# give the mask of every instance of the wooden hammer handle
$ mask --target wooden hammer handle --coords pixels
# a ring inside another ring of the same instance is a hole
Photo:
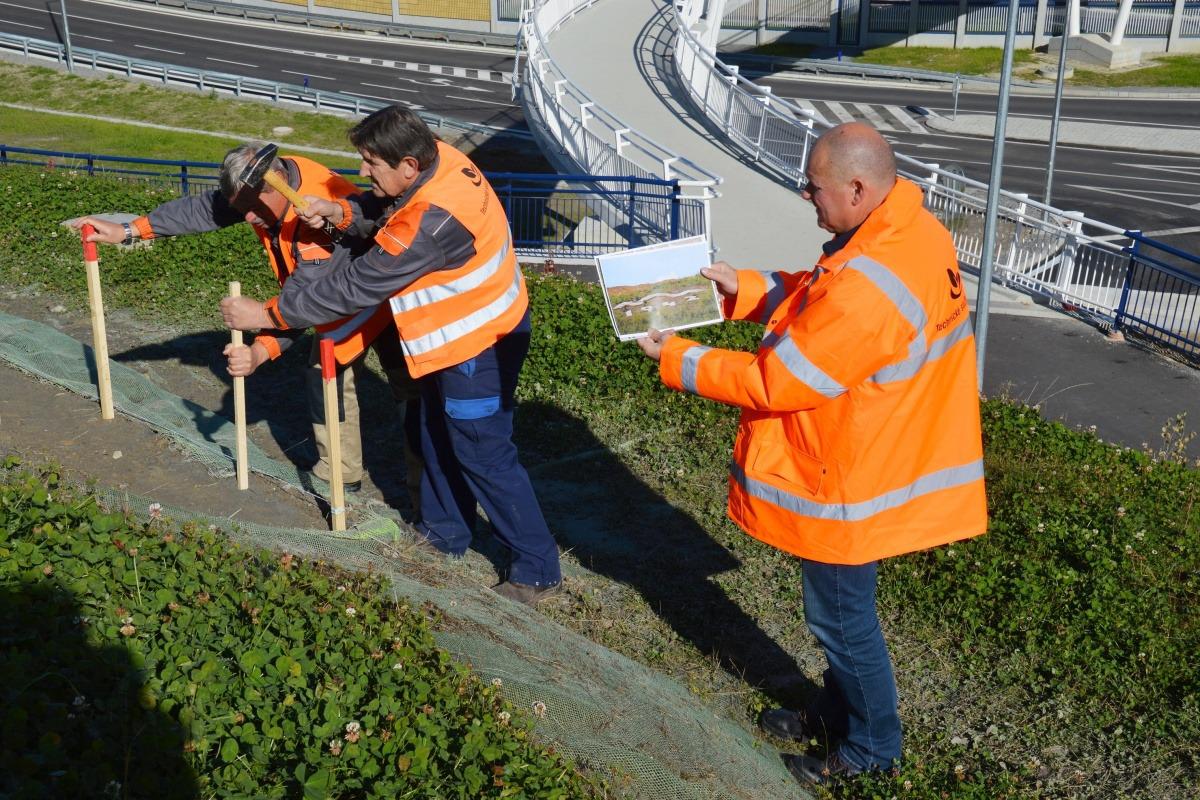
[[[284,178],[277,172],[273,170],[268,170],[263,179],[274,189],[285,196],[296,208],[302,211],[306,209],[308,204],[298,193],[289,186]]]

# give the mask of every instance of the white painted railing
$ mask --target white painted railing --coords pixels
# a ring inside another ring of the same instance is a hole
[[[994,256],[995,280],[1046,297],[1053,303],[1086,312],[1105,323],[1114,323],[1132,256],[1123,248],[1130,240],[1123,229],[1030,200],[1027,196],[1002,191]],[[828,124],[808,110],[739,76],[737,67],[722,63],[696,32],[706,30],[700,18],[704,0],[677,0],[672,20],[678,36],[673,51],[678,73],[694,104],[723,135],[753,159],[800,188],[804,184],[806,163],[813,143]],[[951,231],[962,265],[977,270],[981,263],[987,185],[898,154],[901,173],[923,187],[927,206]],[[1200,309],[1173,323],[1179,329],[1196,330]],[[1159,300],[1166,306],[1175,302],[1165,295]]]
[[[705,234],[711,229],[709,200],[715,197],[720,178],[640,133],[598,104],[572,82],[549,54],[549,36],[574,16],[592,5],[597,0],[534,0],[523,7],[514,80],[529,126],[542,145],[542,149],[561,171],[597,175],[627,175],[676,181],[680,187],[682,199],[703,202],[704,229],[679,231],[681,235]],[[651,232],[669,229],[669,220],[642,220]],[[598,189],[603,196],[605,187],[599,184]]]

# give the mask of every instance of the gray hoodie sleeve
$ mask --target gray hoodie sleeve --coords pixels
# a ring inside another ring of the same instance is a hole
[[[148,214],[146,218],[155,237],[161,237],[214,231],[243,221],[243,216],[231,207],[225,197],[218,190],[210,190],[201,194],[182,197],[162,204]]]
[[[357,258],[338,264],[300,281],[288,280],[279,295],[278,312],[289,329],[301,328],[334,320],[380,304],[424,275],[437,270],[454,269],[463,265],[475,254],[474,237],[459,221],[442,208],[431,205],[422,215],[419,228],[409,248],[395,256],[376,244]]]

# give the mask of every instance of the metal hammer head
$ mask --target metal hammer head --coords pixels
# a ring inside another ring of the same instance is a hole
[[[235,181],[234,195],[228,199],[236,207],[248,205],[252,197],[261,191],[264,178],[277,158],[278,148],[275,144],[269,143],[258,150],[244,168]]]

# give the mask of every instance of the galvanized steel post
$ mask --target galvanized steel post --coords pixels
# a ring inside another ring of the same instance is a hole
[[[998,210],[1006,128],[1019,3],[1019,0],[1010,0],[1003,58],[989,182],[985,215],[985,224],[976,310],[976,326],[975,331],[977,355],[978,386],[982,390],[985,362],[991,285],[995,254],[996,219]]]

